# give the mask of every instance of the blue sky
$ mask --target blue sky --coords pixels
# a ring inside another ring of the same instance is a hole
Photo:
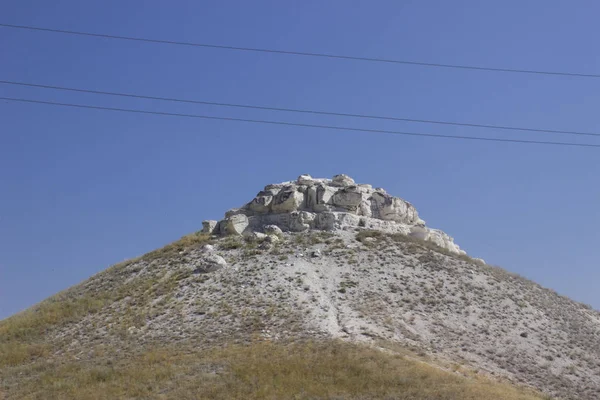
[[[122,260],[142,254],[201,228],[202,219],[219,219],[227,209],[242,205],[266,184],[293,179],[304,172],[322,178],[345,172],[361,183],[371,183],[412,202],[429,225],[447,231],[469,253],[534,280],[565,295],[600,308],[598,249],[600,149],[521,145],[396,136],[69,109],[1,101],[0,106],[0,318],[7,317]],[[0,79],[203,100],[540,128],[594,131],[599,127],[600,80],[429,68],[137,43],[0,28]],[[372,2],[190,1],[123,1],[84,2],[78,1],[5,0],[0,3],[0,22],[162,39],[497,67],[600,73],[598,2],[518,1],[376,1]],[[303,115],[116,98],[0,85],[0,96],[17,97],[140,109],[432,133],[582,142],[579,137]]]

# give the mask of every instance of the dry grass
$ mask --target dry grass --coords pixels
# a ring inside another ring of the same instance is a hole
[[[0,322],[0,366],[12,366],[31,361],[48,354],[50,347],[43,339],[53,329],[78,320],[90,314],[96,313],[108,304],[123,296],[136,290],[141,291],[145,288],[144,284],[150,284],[154,282],[137,282],[133,285],[123,286],[119,283],[115,283],[111,290],[83,294],[73,290],[66,290],[40,303],[25,311]],[[163,258],[167,258],[193,247],[210,243],[211,239],[210,235],[199,233],[194,233],[183,237],[179,240],[137,259],[118,264],[98,274],[107,276],[118,270],[122,269],[132,262],[144,259],[148,261]],[[174,275],[171,279],[163,283],[163,285],[172,284],[179,275]],[[162,285],[156,285],[159,290]]]
[[[367,238],[378,239],[389,239],[397,243],[402,243],[408,245],[407,249],[409,253],[413,253],[417,250],[430,250],[451,257],[474,264],[482,265],[482,263],[465,254],[455,254],[444,248],[439,246],[433,242],[424,240],[400,233],[389,234],[379,231],[366,229],[368,230],[360,230],[356,235],[356,240],[364,244],[369,245]]]
[[[212,243],[212,239],[211,235],[199,232],[197,232],[182,237],[182,238],[163,247],[146,254],[141,259],[152,261],[151,260],[168,258],[192,247]]]
[[[62,325],[71,321],[75,321],[86,315],[96,312],[105,304],[107,298],[86,296],[78,297],[71,297],[65,292],[52,297],[28,310],[0,322],[0,367],[20,364],[47,355],[49,351],[49,345],[43,342],[44,335],[55,326]]]
[[[545,398],[532,392],[488,380],[482,377],[466,378],[400,355],[389,354],[364,346],[334,341],[287,344],[260,342],[249,345],[231,345],[204,353],[184,348],[153,348],[132,357],[113,358],[115,354],[98,353],[96,358],[85,361],[71,362],[37,363],[20,368],[6,369],[3,374],[20,374],[16,384],[5,387],[10,399],[67,399],[88,400],[121,399],[367,399],[405,399],[476,400],[485,399],[530,400]]]
[[[216,290],[230,281],[217,281],[205,289],[195,280],[190,280],[191,269],[185,268],[186,258],[194,255],[189,250],[207,243],[213,243],[236,250],[242,258],[257,245],[254,241],[226,238],[221,243],[204,234],[191,234],[163,248],[131,261],[114,266],[79,286],[59,294],[20,314],[0,322],[0,400],[25,399],[263,399],[457,399],[544,399],[539,395],[486,379],[471,372],[467,378],[418,361],[395,349],[396,355],[352,344],[331,341],[296,344],[255,343],[251,346],[232,345],[203,353],[190,345],[174,347],[144,347],[126,334],[129,327],[140,327],[154,315],[176,310],[171,298],[184,281],[200,290]],[[76,324],[90,314],[100,322],[105,315],[115,316],[114,325],[103,337],[71,352],[57,352],[67,346],[51,333],[67,332],[66,340],[88,326]],[[391,245],[400,248],[415,247],[419,253],[437,255],[439,248],[431,243],[423,243],[404,236],[384,235],[363,230],[356,238],[376,248]],[[336,242],[326,235],[313,240],[307,235],[301,242],[306,245],[326,241],[346,251],[342,241]],[[199,343],[215,343],[207,341],[211,331],[202,325],[193,332]],[[339,289],[357,290],[354,281],[345,276],[339,283]],[[240,282],[250,281],[257,268],[240,269],[247,275]],[[154,299],[162,299],[158,305],[148,306]],[[217,316],[208,314],[219,328]],[[264,322],[264,315],[257,314],[257,321]],[[223,333],[221,343],[230,338]]]

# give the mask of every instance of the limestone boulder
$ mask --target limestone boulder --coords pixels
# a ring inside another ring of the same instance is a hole
[[[355,181],[350,177],[347,175],[343,174],[339,174],[334,176],[331,183],[331,186],[335,186],[342,187],[355,185]]]
[[[302,205],[304,198],[303,193],[299,192],[295,186],[289,186],[282,189],[273,199],[271,205],[271,211],[274,213],[287,213],[298,210]]]
[[[218,221],[214,220],[206,220],[202,222],[202,228],[201,233],[213,234],[213,233],[218,224]]]
[[[283,232],[279,226],[271,224],[272,225],[265,225],[263,228],[264,233],[268,235],[272,235],[279,236],[283,234]]]
[[[363,216],[371,217],[372,213],[371,202],[363,196],[357,211],[358,215]]]
[[[323,212],[316,215],[315,223],[315,227],[320,230],[326,230],[330,231],[335,229],[336,225],[336,217],[335,213],[331,212]]]
[[[203,246],[202,246],[201,250],[206,253],[213,252],[215,249],[213,245],[207,244]]]
[[[280,240],[278,236],[274,235],[266,235],[265,239],[260,243],[259,248],[264,250],[273,248]]]
[[[228,217],[224,220],[224,226],[221,227],[225,232],[223,233],[230,235],[240,235],[244,233],[249,224],[249,221],[247,216],[243,214],[236,214]]]
[[[272,191],[263,191],[259,192],[255,198],[248,204],[248,209],[256,213],[266,213],[270,211],[270,206],[272,202],[273,198]]]
[[[409,236],[422,240],[427,240],[429,235],[429,231],[427,228],[420,226],[413,226],[410,231]]]
[[[310,176],[312,175],[304,174],[302,175],[301,175],[297,178],[296,183],[299,185],[303,185],[310,186],[315,184],[315,180]]]
[[[416,226],[411,229],[409,236],[417,238],[423,240],[429,241],[435,244],[440,247],[445,249],[455,254],[466,254],[459,246],[455,244],[453,238],[448,235],[444,232],[440,230],[427,228],[425,227]]]
[[[267,192],[274,196],[286,185],[283,184],[270,184],[265,186],[263,192]]]
[[[361,218],[357,215],[350,213],[336,213],[336,227],[343,229],[353,229],[361,225]]]
[[[249,231],[245,232],[245,236],[251,238],[251,239],[256,241],[260,241],[264,240],[267,236],[267,234],[260,232],[247,232]]]
[[[318,204],[317,193],[317,186],[310,186],[305,193],[304,200],[306,209],[310,210],[314,210],[314,207]]]
[[[203,255],[194,263],[195,270],[193,271],[196,273],[207,273],[216,271],[226,267],[228,265],[225,259],[219,255],[210,252]]]
[[[428,234],[426,240],[427,240],[434,243],[440,247],[446,248],[447,242],[449,241],[445,234],[443,234],[443,232],[436,230],[432,229],[428,229]]]
[[[419,220],[416,209],[409,203],[399,198],[395,197],[379,192],[374,192],[371,197],[372,215],[373,217],[400,223],[413,224]]]
[[[267,235],[266,239],[265,237],[265,242],[273,244],[280,242],[280,240],[279,236],[275,235]]]
[[[296,232],[300,232],[305,231],[309,229],[314,226],[314,222],[316,215],[312,213],[304,211],[299,211],[301,212],[296,211],[291,213],[289,227],[291,231]]]
[[[296,185],[296,190],[304,195],[308,190],[309,188],[309,186],[305,185]]]
[[[338,188],[334,187],[321,183],[315,188],[316,194],[316,200],[311,199],[310,203],[310,207],[306,206],[313,211],[318,212],[325,212],[330,211],[333,207],[332,200]],[[308,196],[312,196],[312,194],[309,190]]]
[[[226,218],[230,217],[234,215],[245,214],[246,210],[243,208],[234,208],[227,211],[226,210],[225,216]]]
[[[350,210],[356,210],[361,203],[363,199],[363,194],[358,187],[354,186],[349,186],[335,192],[332,198],[332,203],[336,206]]]

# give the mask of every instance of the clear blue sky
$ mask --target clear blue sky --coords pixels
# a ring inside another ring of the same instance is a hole
[[[429,225],[447,231],[471,254],[525,276],[570,297],[600,308],[598,253],[600,149],[534,146],[406,137],[140,115],[4,102],[0,102],[0,318],[6,317],[84,279],[114,263],[142,254],[199,229],[203,219],[218,219],[228,209],[249,201],[265,184],[293,179],[303,173],[325,178],[341,172],[413,202]],[[546,128],[591,131],[599,130],[600,80],[453,70],[145,44],[0,28],[0,79],[193,99]],[[600,4],[596,1],[514,1],[301,1],[144,1],[77,1],[5,0],[0,3],[0,22],[174,40],[498,67],[600,73],[598,48]],[[554,134],[511,133],[464,128],[249,111],[65,93],[0,85],[0,95],[143,109],[423,132],[553,140],[583,140]]]

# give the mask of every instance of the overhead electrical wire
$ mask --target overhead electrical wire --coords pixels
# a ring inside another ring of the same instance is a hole
[[[65,103],[10,97],[0,97],[0,100],[12,101],[26,103],[50,105],[86,109],[93,109],[110,111],[154,115],[178,117],[241,122],[285,126],[289,126],[318,129],[357,132],[424,137],[467,140],[514,143],[543,145],[600,148],[600,144],[578,143],[513,139],[480,137],[474,136],[450,135],[446,135],[427,133],[408,132],[377,129],[369,129],[328,125],[308,124],[283,121],[278,121],[240,118],[212,116],[208,115],[175,113],[108,107],[69,103]]]
[[[448,121],[425,119],[417,119],[402,117],[383,116],[363,114],[335,112],[317,110],[286,108],[246,104],[217,102],[202,100],[193,100],[177,98],[143,95],[139,94],[96,90],[50,85],[28,83],[23,82],[0,80],[0,84],[12,85],[66,91],[104,95],[133,98],[205,105],[274,111],[345,117],[372,119],[433,124],[504,130],[515,131],[522,131],[538,133],[568,134],[572,135],[595,136],[600,136],[600,133],[584,132],[578,131],[545,129],[498,125]]]
[[[0,27],[46,32],[111,39],[161,44],[229,50],[251,52],[268,53],[288,55],[325,58],[352,61],[360,61],[380,63],[395,64],[442,68],[496,72],[527,74],[581,78],[600,78],[600,74],[595,74],[557,71],[524,69],[496,67],[490,67],[461,64],[440,63],[405,60],[346,55],[330,53],[310,52],[291,50],[223,45],[211,43],[202,43],[126,36],[109,34],[39,27],[35,26],[0,23]]]

